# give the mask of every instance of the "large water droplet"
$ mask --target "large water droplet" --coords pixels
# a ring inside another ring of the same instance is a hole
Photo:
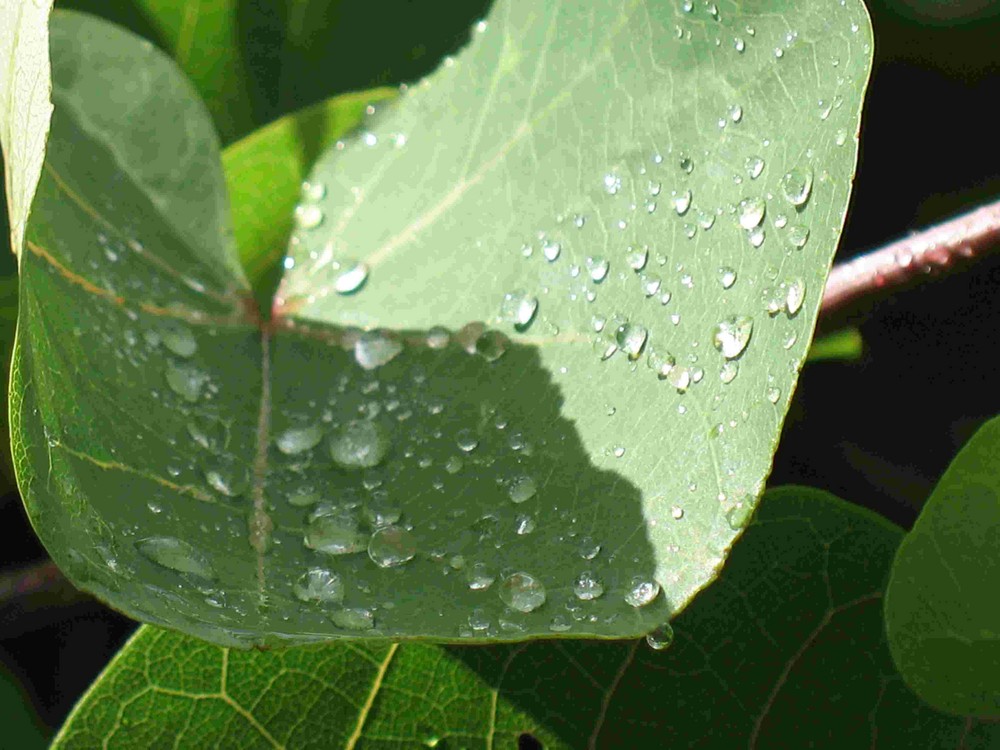
[[[353,293],[360,289],[367,279],[369,274],[369,267],[364,262],[354,261],[348,261],[338,264],[338,273],[334,281],[334,289],[338,294],[347,295]]]
[[[576,579],[573,587],[574,593],[579,600],[589,601],[598,598],[604,594],[604,587],[601,581],[590,571],[583,571]]]
[[[340,604],[344,598],[344,587],[341,577],[337,574],[325,568],[314,568],[303,574],[293,586],[293,594],[302,601],[312,602],[333,603]]]
[[[813,173],[809,167],[801,168],[797,167],[785,174],[780,183],[783,194],[787,201],[797,207],[804,205],[809,199],[813,182]]]
[[[511,481],[508,488],[508,493],[510,498],[513,503],[518,504],[525,502],[535,496],[537,492],[537,487],[534,479],[529,476],[522,476]]]
[[[356,342],[354,348],[355,361],[365,370],[373,370],[388,363],[402,351],[403,345],[401,341],[393,335],[379,330],[363,332]]]
[[[739,205],[739,222],[741,227],[749,231],[754,229],[759,226],[763,219],[766,209],[766,205],[764,200],[758,197],[743,199]]]
[[[304,542],[307,547],[326,554],[333,555],[353,554],[364,550],[368,542],[368,536],[360,531],[358,520],[350,511],[329,506],[320,506],[310,517],[305,536]]]
[[[376,466],[385,458],[390,446],[389,437],[378,424],[370,421],[352,421],[330,436],[329,449],[331,457],[341,468],[348,469],[370,468]]]
[[[412,533],[403,527],[395,526],[388,526],[378,529],[372,536],[368,545],[368,555],[379,566],[385,568],[399,566],[411,560],[416,555],[416,543]]]
[[[504,322],[510,323],[519,329],[526,328],[534,317],[538,308],[538,299],[522,290],[516,290],[505,295],[501,304],[500,319]]]
[[[499,590],[499,596],[503,603],[512,609],[526,613],[536,610],[546,602],[546,592],[544,584],[533,576],[525,572],[516,572],[504,579]]]
[[[374,626],[374,614],[371,610],[363,608],[343,608],[330,613],[329,617],[333,624],[342,629],[353,631],[360,631],[371,630]]]
[[[616,335],[616,344],[627,355],[630,360],[635,360],[639,358],[648,338],[648,332],[646,328],[638,324],[624,323],[617,328]]]
[[[494,362],[501,358],[505,353],[507,349],[508,341],[507,337],[497,331],[486,330],[475,339],[474,352],[488,362]]]
[[[636,608],[648,605],[655,600],[660,591],[660,584],[654,580],[642,577],[633,578],[625,595],[625,601],[631,606]]]
[[[215,578],[215,573],[209,561],[188,542],[172,537],[149,537],[135,542],[136,549],[148,559],[161,566],[179,573],[188,574],[209,580]]]
[[[193,366],[177,364],[168,361],[165,376],[168,386],[179,396],[186,401],[193,403],[199,400],[204,385],[208,379],[207,375]]]
[[[647,644],[653,649],[658,651],[667,649],[672,644],[674,637],[674,632],[672,627],[669,623],[665,623],[658,627],[646,636]]]
[[[276,440],[276,444],[279,450],[286,455],[295,455],[312,449],[320,442],[323,436],[323,429],[321,425],[316,424],[299,428],[290,428],[281,433]]]
[[[740,355],[746,348],[750,340],[753,329],[753,320],[746,316],[733,316],[718,323],[713,334],[713,341],[715,348],[721,352],[726,359],[732,359]]]

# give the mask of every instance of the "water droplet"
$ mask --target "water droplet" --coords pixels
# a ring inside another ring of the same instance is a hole
[[[276,444],[279,450],[286,455],[295,455],[312,449],[320,442],[323,436],[323,429],[321,425],[317,424],[299,428],[290,428],[281,433],[276,439]]]
[[[718,323],[713,334],[713,343],[716,349],[720,351],[726,359],[732,359],[740,355],[746,348],[750,340],[753,329],[753,319],[746,316],[733,316]]]
[[[766,234],[763,228],[757,227],[748,232],[748,239],[750,243],[754,248],[758,248],[762,245],[766,238]]]
[[[189,329],[182,326],[178,325],[169,327],[161,332],[161,339],[163,343],[171,352],[180,357],[184,358],[188,358],[192,356],[196,353],[198,347],[196,339]]]
[[[503,580],[499,592],[499,597],[504,604],[512,609],[525,613],[531,612],[542,606],[546,600],[546,590],[544,584],[533,576],[525,572],[515,572]]]
[[[668,353],[661,354],[651,349],[647,359],[647,366],[656,373],[659,378],[665,378],[675,365],[675,360],[673,356]]]
[[[614,195],[618,193],[621,187],[621,179],[619,176],[612,174],[606,174],[603,179],[604,190],[610,195]]]
[[[720,267],[718,270],[718,275],[720,283],[724,289],[729,289],[735,284],[737,277],[736,271],[730,267]]]
[[[684,510],[681,508],[676,506],[671,509],[671,515],[674,520],[679,520],[683,519],[684,515]]]
[[[724,363],[720,370],[720,379],[723,384],[729,384],[737,377],[739,370],[739,366],[738,361],[731,360]]]
[[[245,488],[246,480],[245,475],[242,470],[238,470],[230,468],[218,468],[205,471],[205,475],[206,481],[211,488],[217,492],[228,497],[236,497],[242,494]]]
[[[698,209],[697,212],[697,219],[698,225],[704,230],[710,230],[714,224],[715,220],[714,214]]]
[[[787,201],[796,207],[803,206],[809,199],[813,182],[813,176],[812,169],[807,168],[795,168],[784,175],[780,183],[783,194]]]
[[[631,268],[635,271],[641,271],[646,265],[648,261],[648,251],[646,248],[636,249],[630,247],[626,255],[626,261]]]
[[[144,556],[156,564],[179,573],[188,574],[208,580],[215,578],[215,573],[209,561],[187,542],[173,537],[149,537],[135,542],[136,549]]]
[[[323,199],[326,194],[326,186],[321,182],[314,182],[304,181],[301,185],[301,193],[303,200],[314,203]]]
[[[469,616],[468,621],[469,626],[475,631],[484,631],[488,629],[490,625],[490,620],[483,608],[475,608]]]
[[[360,531],[357,517],[352,512],[327,505],[317,508],[310,516],[304,540],[306,547],[330,555],[353,554],[364,550],[368,541],[367,535]]]
[[[745,168],[751,179],[755,179],[760,176],[765,166],[765,162],[763,158],[759,156],[754,155],[747,158],[745,162]]]
[[[591,537],[585,536],[578,541],[577,551],[581,558],[585,560],[592,560],[599,554],[602,548],[600,544],[596,543]]]
[[[604,587],[602,582],[590,571],[583,571],[576,579],[573,587],[574,593],[578,599],[585,601],[593,600],[602,596],[604,592]]]
[[[752,516],[756,501],[752,495],[747,495],[726,512],[726,519],[729,526],[732,530],[737,531],[746,527]]]
[[[648,605],[656,599],[660,592],[660,584],[654,580],[645,578],[640,576],[632,579],[629,588],[624,597],[626,602],[631,606],[636,608]]]
[[[652,297],[659,291],[662,281],[659,275],[653,274],[642,274],[641,279],[643,292],[646,297]]]
[[[766,206],[764,200],[758,197],[743,199],[739,205],[739,223],[742,228],[748,230],[752,230],[758,227],[761,223],[765,214]]]
[[[538,298],[528,294],[523,290],[516,290],[505,295],[501,304],[500,317],[501,321],[511,323],[519,330],[528,327],[535,315],[538,308]]]
[[[385,526],[375,531],[368,543],[368,553],[371,560],[381,567],[385,568],[399,566],[414,558],[416,551],[416,542],[411,532],[401,526]]]
[[[741,37],[736,37],[733,41],[734,46],[735,50],[739,53],[743,53],[745,50],[745,42]]]
[[[329,617],[334,625],[345,630],[356,631],[364,631],[373,629],[374,625],[374,614],[371,610],[363,608],[343,608],[330,613]]]
[[[294,211],[294,219],[296,224],[300,229],[307,230],[314,229],[322,224],[324,217],[323,211],[318,205],[312,204],[299,204]]]
[[[773,404],[777,404],[781,394],[780,390],[776,387],[769,387],[766,392],[766,396],[768,400]]]
[[[402,512],[398,505],[390,500],[388,493],[383,490],[377,490],[366,500],[362,509],[365,519],[371,527],[376,529],[399,522]]]
[[[340,604],[344,598],[344,587],[341,577],[337,574],[325,568],[314,568],[303,574],[296,582],[293,587],[293,594],[302,601],[312,602],[333,603]]]
[[[474,352],[488,362],[494,362],[500,359],[506,352],[509,339],[498,331],[486,330],[475,339]]]
[[[292,491],[286,498],[287,502],[292,505],[298,507],[307,507],[317,504],[322,498],[319,492],[311,487],[305,487]]]
[[[518,504],[525,502],[535,496],[537,492],[537,487],[534,479],[528,476],[522,476],[511,481],[508,487],[508,493],[510,498],[513,503]]]
[[[438,350],[446,348],[450,342],[450,334],[447,329],[440,327],[433,327],[428,330],[426,340],[427,346],[431,349]]]
[[[616,458],[621,458],[625,455],[626,449],[622,446],[615,446],[612,450],[612,455]]]
[[[640,325],[629,323],[625,323],[618,327],[616,334],[616,344],[627,355],[630,360],[635,360],[639,358],[648,338],[648,330],[644,327]]]
[[[495,576],[484,562],[477,562],[468,569],[466,576],[468,587],[472,590],[477,591],[489,589],[495,581]]]
[[[680,169],[685,173],[690,175],[694,168],[694,163],[693,159],[686,155],[682,155],[678,162]]]
[[[561,247],[560,243],[551,241],[546,241],[542,247],[543,254],[547,261],[552,262],[556,261],[560,255],[561,251]]]
[[[650,648],[659,651],[667,649],[673,641],[674,637],[674,631],[670,624],[665,623],[649,633],[646,637],[646,641]]]
[[[388,363],[398,355],[403,349],[403,344],[397,337],[381,330],[374,330],[363,332],[355,343],[354,350],[355,361],[365,370],[373,370]]]
[[[800,225],[793,225],[788,228],[787,235],[789,241],[795,248],[800,249],[804,247],[809,239],[810,233],[809,229],[807,227]]]
[[[738,123],[742,120],[743,112],[742,107],[739,105],[733,105],[728,110],[730,118],[733,123]]]
[[[805,282],[800,278],[796,278],[785,282],[786,292],[785,306],[789,315],[794,316],[801,308],[803,303],[806,290]]]
[[[607,276],[610,266],[609,262],[603,258],[598,256],[596,257],[588,257],[586,260],[586,266],[592,280],[596,283],[602,282]]]
[[[673,202],[676,213],[680,216],[685,215],[690,207],[692,198],[692,194],[690,190],[686,190],[681,193],[674,195]]]
[[[517,535],[527,535],[533,532],[536,527],[536,522],[534,518],[530,516],[521,514],[517,516],[515,520],[515,531]]]
[[[338,265],[339,271],[334,281],[334,288],[336,292],[343,295],[347,295],[356,292],[363,286],[367,279],[369,274],[369,269],[366,263],[357,261],[348,261]]]
[[[200,398],[203,387],[209,378],[205,373],[190,365],[184,365],[168,362],[165,375],[167,383],[171,390],[186,401],[194,403]]]
[[[686,391],[691,382],[691,371],[686,366],[673,366],[666,374],[666,381],[680,392]]]
[[[374,467],[384,459],[390,447],[389,437],[377,423],[369,421],[352,421],[333,434],[329,440],[329,451],[332,458],[341,468],[349,470]]]

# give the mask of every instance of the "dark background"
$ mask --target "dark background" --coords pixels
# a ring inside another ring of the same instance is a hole
[[[860,361],[812,363],[803,372],[776,457],[770,484],[802,483],[826,489],[909,527],[941,472],[979,424],[1000,411],[995,362],[1000,345],[1000,252],[960,271],[874,301],[849,319],[862,333],[866,349]],[[994,1],[932,2],[925,0],[868,0],[875,31],[875,64],[863,121],[860,162],[852,204],[837,260],[842,260],[1000,196],[1000,119],[995,114],[1000,95],[1000,16]],[[17,741],[5,727],[0,747],[37,747],[61,722],[78,697],[131,632],[135,625],[53,577],[29,596],[9,591],[18,571],[46,559],[27,522],[8,468],[0,483],[0,541],[5,567],[0,576],[0,705],[13,730],[20,690],[31,727]],[[483,16],[489,0],[427,4],[403,0],[323,0],[323,21],[312,19],[313,38],[299,41],[329,44],[324,76],[259,75],[255,115],[261,122],[338,92],[412,80],[432,70],[443,55],[462,46],[472,22]],[[67,0],[56,5],[85,9],[124,24],[158,42],[156,31],[125,1]],[[249,35],[277,34],[286,20],[285,2],[250,0],[241,4]],[[0,265],[0,335],[8,352],[12,338],[13,262],[5,257]],[[267,58],[250,62],[267,71]]]

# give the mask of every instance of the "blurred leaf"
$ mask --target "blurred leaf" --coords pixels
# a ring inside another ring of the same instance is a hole
[[[451,647],[357,643],[264,652],[223,650],[184,636],[145,627],[132,639],[76,708],[54,745],[55,750],[96,747],[238,747],[242,748],[471,747],[517,748],[519,735],[530,732],[547,748],[658,747],[715,748],[756,747],[986,749],[1000,743],[1000,725],[976,724],[935,712],[910,694],[893,670],[881,622],[881,591],[901,531],[881,519],[818,490],[784,488],[769,492],[756,521],[732,555],[722,577],[676,620],[674,641],[667,651],[653,651],[643,642],[565,642],[493,647]]]
[[[3,737],[0,743],[4,748],[16,748],[16,750],[31,750],[47,747],[47,733],[23,688],[15,676],[2,666],[0,666],[0,704],[3,714]]]
[[[5,189],[10,235],[10,248],[16,256],[20,255],[29,212],[42,166],[52,107],[49,95],[50,66],[47,52],[49,42],[47,24],[53,0],[5,0],[0,9],[0,138],[5,164]]]
[[[867,74],[869,31],[861,5],[795,7],[796,35],[787,35],[787,6],[724,15],[600,1],[587,8],[500,3],[469,50],[400,100],[366,116],[362,138],[323,158],[296,214],[301,231],[291,238],[276,323],[260,328],[230,237],[216,141],[202,108],[172,62],[128,34],[74,14],[53,23],[55,120],[22,277],[21,338],[14,366],[14,435],[20,484],[32,522],[53,557],[76,583],[136,617],[227,644],[313,641],[348,635],[519,640],[534,636],[634,637],[662,624],[714,576],[755,505],[808,340],[850,189],[859,106]],[[815,81],[814,54],[838,55],[843,63]],[[755,35],[716,47],[720,28],[743,34],[751,24]],[[838,97],[827,112],[813,111],[818,94]],[[594,348],[594,315],[608,318]],[[273,196],[256,189],[247,197],[267,204]],[[266,172],[245,179],[269,185]]]
[[[997,595],[1000,566],[1000,418],[995,418],[981,427],[953,461],[930,496],[912,529],[900,546],[894,562],[885,605],[885,614],[893,657],[906,682],[928,703],[946,712],[1000,718],[1000,599]]]
[[[860,359],[863,353],[863,339],[860,331],[855,328],[844,328],[814,339],[808,351],[808,361],[815,362],[832,360],[839,361],[852,361]]]

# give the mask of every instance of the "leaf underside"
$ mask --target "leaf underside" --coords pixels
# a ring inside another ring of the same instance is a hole
[[[357,138],[320,158],[298,209],[271,324],[261,326],[236,257],[217,145],[208,117],[171,62],[130,35],[84,16],[57,13],[51,22],[55,116],[22,264],[20,325],[12,379],[13,436],[22,494],[39,537],[73,581],[134,617],[227,644],[304,642],[346,636],[494,640],[547,636],[621,637],[642,634],[670,618],[714,577],[755,506],[811,335],[824,279],[843,222],[855,161],[857,124],[870,58],[870,30],[862,4],[829,2],[700,5],[607,1],[586,5],[498,2],[465,52],[390,106],[375,106]]]
[[[147,627],[140,630],[75,709],[54,745],[55,750],[96,747],[354,748],[359,747],[517,748],[522,734],[534,735],[545,748],[624,747],[772,748],[777,747],[985,750],[1000,741],[1000,727],[938,713],[915,698],[894,670],[885,639],[880,607],[885,577],[902,532],[884,520],[819,491],[802,488],[770,490],[757,518],[732,556],[721,579],[674,622],[676,634],[669,650],[654,652],[643,642],[554,642],[470,648],[411,644],[344,643],[269,652],[223,650],[185,636]]]

